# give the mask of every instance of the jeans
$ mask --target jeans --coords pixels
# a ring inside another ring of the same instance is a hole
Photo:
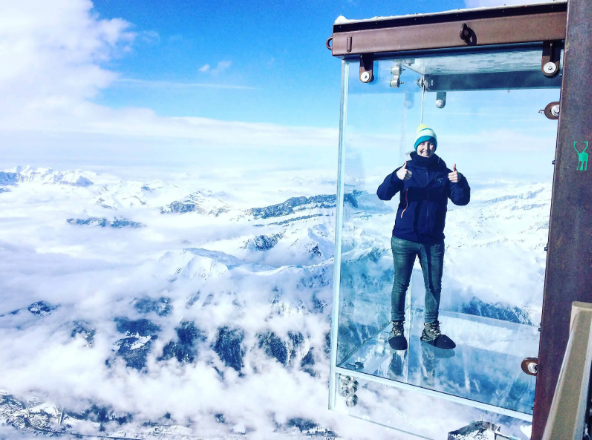
[[[424,318],[426,323],[431,323],[437,321],[440,301],[442,273],[443,274],[444,243],[443,239],[433,243],[417,243],[392,236],[391,242],[394,264],[394,278],[392,292],[392,303],[391,320],[396,321],[403,321],[405,317],[405,297],[410,281],[415,260],[418,256],[422,270],[425,286],[425,305]]]

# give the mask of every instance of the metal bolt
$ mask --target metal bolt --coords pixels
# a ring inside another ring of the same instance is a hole
[[[400,81],[400,77],[399,76],[395,76],[390,82],[390,86],[394,88],[398,88],[399,87],[401,83]]]
[[[354,393],[354,392],[347,387],[343,387],[339,390],[339,394],[344,397],[347,397]]]
[[[341,392],[347,394],[352,394],[356,392],[360,383],[356,380],[352,380],[354,381],[346,381],[348,382],[343,381],[341,385]]]
[[[557,67],[555,63],[551,62],[547,62],[543,67],[544,72],[548,74],[553,74],[557,71]]]
[[[552,164],[555,165],[555,160],[554,161],[553,159]]]
[[[368,71],[364,71],[360,76],[360,80],[364,83],[366,83],[370,82],[371,78],[371,76],[369,72]]]
[[[354,395],[347,397],[345,402],[348,407],[352,407],[356,405],[358,401],[358,397],[354,394]]]
[[[532,362],[533,363],[529,363],[527,369],[528,367],[529,372],[533,374],[534,375],[536,375],[538,371],[538,366],[536,363]]]
[[[342,388],[346,388],[349,389],[352,394],[356,392],[358,388],[359,384],[359,382],[355,380],[346,384],[342,385]]]
[[[446,92],[437,92],[436,101],[436,107],[442,109],[440,108],[444,108],[446,104]]]
[[[391,67],[391,74],[397,76],[399,76],[401,73],[401,66],[397,65]]]
[[[544,249],[544,251],[548,251],[548,246],[545,246]]]
[[[538,372],[538,358],[526,358],[522,361],[521,366],[521,368],[524,373],[535,376]]]
[[[340,378],[341,378],[342,386],[351,382],[354,380],[351,376],[345,376],[341,375]]]
[[[558,105],[554,105],[551,109],[551,114],[555,117],[559,116],[560,110],[560,106]]]

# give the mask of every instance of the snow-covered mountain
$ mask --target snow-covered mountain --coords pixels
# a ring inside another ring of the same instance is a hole
[[[83,172],[79,170],[61,172],[57,172],[49,168],[35,168],[27,166],[28,167],[18,167],[12,170],[6,171],[0,171],[0,185],[13,185],[20,182],[50,184],[59,184],[83,187],[93,185],[92,179],[95,173],[87,172]]]
[[[24,431],[158,438],[231,437],[257,432],[260,439],[284,433],[362,438],[374,429],[326,411],[331,293],[334,255],[336,196],[329,193],[305,195],[255,200],[245,209],[248,193],[239,204],[240,192],[209,191],[198,179],[188,182],[136,181],[82,171],[61,172],[26,167],[0,173],[0,202],[0,247],[1,259],[0,360],[5,366],[0,383],[0,418],[4,423]],[[539,325],[550,195],[550,184],[487,184],[474,191],[468,207],[449,206],[442,309],[514,322]],[[381,202],[371,191],[348,190],[345,196],[342,260],[342,298],[366,296],[373,308],[359,315],[368,322],[349,337],[360,342],[368,337],[367,330],[388,321],[390,287],[393,275],[390,239],[396,204]],[[415,270],[411,302],[421,308],[423,297],[420,271]]]

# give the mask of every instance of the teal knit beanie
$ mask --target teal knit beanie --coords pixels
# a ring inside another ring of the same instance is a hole
[[[420,143],[427,141],[431,141],[434,145],[434,150],[437,149],[437,137],[434,131],[425,124],[421,124],[418,128],[414,145],[414,148],[417,152],[417,148]]]

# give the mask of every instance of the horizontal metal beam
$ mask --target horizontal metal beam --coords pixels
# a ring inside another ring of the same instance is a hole
[[[560,41],[565,39],[567,10],[566,2],[557,4],[526,6],[504,9],[483,9],[477,15],[472,11],[423,16],[419,15],[389,20],[366,21],[340,24],[335,24],[333,29],[332,52],[333,56],[346,57],[363,54],[385,54],[405,51],[450,48],[475,47],[548,41]],[[460,31],[466,23],[465,35]]]
[[[427,85],[427,92],[449,91],[490,90],[560,88],[562,77],[558,75],[552,78],[545,77],[540,71],[518,71],[516,72],[504,72],[461,74],[431,75],[426,75]]]

